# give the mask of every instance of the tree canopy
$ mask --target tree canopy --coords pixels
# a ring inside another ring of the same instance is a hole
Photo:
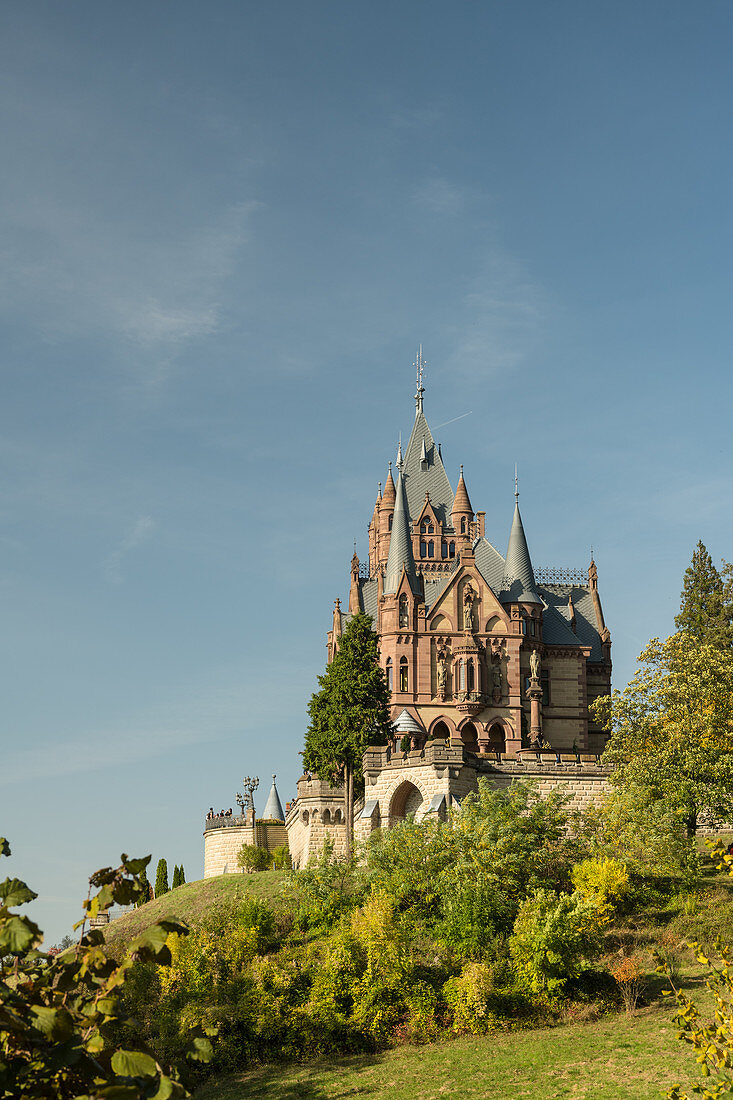
[[[313,694],[309,704],[310,723],[306,735],[304,758],[305,767],[334,785],[344,781],[346,789],[348,836],[352,819],[353,795],[349,784],[362,779],[362,757],[368,745],[385,745],[392,733],[390,714],[390,694],[384,674],[378,662],[378,641],[369,616],[359,612],[349,620],[339,642],[335,656],[323,675],[318,678],[320,690]]]
[[[674,620],[678,631],[688,634],[700,642],[727,649],[733,648],[733,594],[731,582],[732,567],[725,562],[722,573],[718,571],[704,544],[699,541],[693,555],[691,563],[685,572],[679,613]]]
[[[654,638],[640,656],[640,668],[624,690],[599,698],[593,705],[593,713],[612,732],[603,760],[616,766],[611,781],[620,786],[635,784],[663,800],[684,821],[690,833],[695,833],[701,812],[729,819],[733,806],[733,652],[699,642],[691,633],[681,632],[662,642]]]

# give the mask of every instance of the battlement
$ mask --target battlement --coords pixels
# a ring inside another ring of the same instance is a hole
[[[369,746],[364,755],[364,773],[374,773],[387,768],[405,768],[431,766],[472,767],[480,774],[501,772],[518,778],[563,773],[573,777],[583,774],[608,777],[612,773],[609,767],[601,764],[600,754],[582,753],[568,753],[528,750],[521,750],[516,756],[498,752],[474,753],[467,750],[462,746],[450,743],[446,740],[434,740],[426,743],[424,748],[405,752],[393,750],[388,746]]]

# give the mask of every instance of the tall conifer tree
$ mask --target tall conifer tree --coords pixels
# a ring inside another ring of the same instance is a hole
[[[378,663],[378,638],[371,628],[372,619],[361,612],[350,619],[339,641],[337,652],[324,674],[318,678],[320,690],[313,695],[309,704],[310,724],[306,735],[304,766],[335,785],[343,781],[345,792],[347,850],[351,852],[353,833],[354,784],[363,778],[362,757],[369,744],[385,745],[392,733],[389,707],[390,694],[384,674]]]
[[[184,865],[180,865],[179,870],[179,886],[185,884],[186,880],[185,874]]]
[[[144,892],[135,904],[135,907],[139,907],[146,903],[150,898],[150,887],[145,868],[143,868],[140,874],[139,879],[141,886],[144,887]]]
[[[179,869],[178,865],[175,865],[174,868],[171,886],[171,889],[176,889],[179,884]]]
[[[166,858],[162,858],[158,861],[156,874],[155,893],[156,898],[170,891],[169,890],[167,864]]]
[[[689,566],[685,572],[681,600],[680,611],[674,620],[677,630],[686,633],[699,642],[723,649],[730,649],[733,645],[733,603],[731,599],[730,583],[725,583],[703,543],[699,541]],[[728,566],[724,572],[730,571]]]

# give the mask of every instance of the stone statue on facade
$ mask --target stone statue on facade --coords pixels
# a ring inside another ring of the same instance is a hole
[[[438,652],[437,665],[437,677],[438,695],[445,696],[447,685],[448,670],[447,665],[447,654],[445,649],[443,648]]]
[[[530,669],[531,679],[535,680],[539,680],[540,676],[540,669],[541,665],[539,652],[537,650],[533,650],[530,656]]]
[[[474,628],[474,620],[473,605],[476,597],[470,582],[464,587],[463,598],[463,608],[464,630],[473,632]]]

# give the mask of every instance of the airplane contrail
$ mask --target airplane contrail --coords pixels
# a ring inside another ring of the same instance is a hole
[[[458,416],[450,419],[436,426],[435,431],[442,427],[464,418],[469,415],[472,415],[472,411],[465,413]]]

